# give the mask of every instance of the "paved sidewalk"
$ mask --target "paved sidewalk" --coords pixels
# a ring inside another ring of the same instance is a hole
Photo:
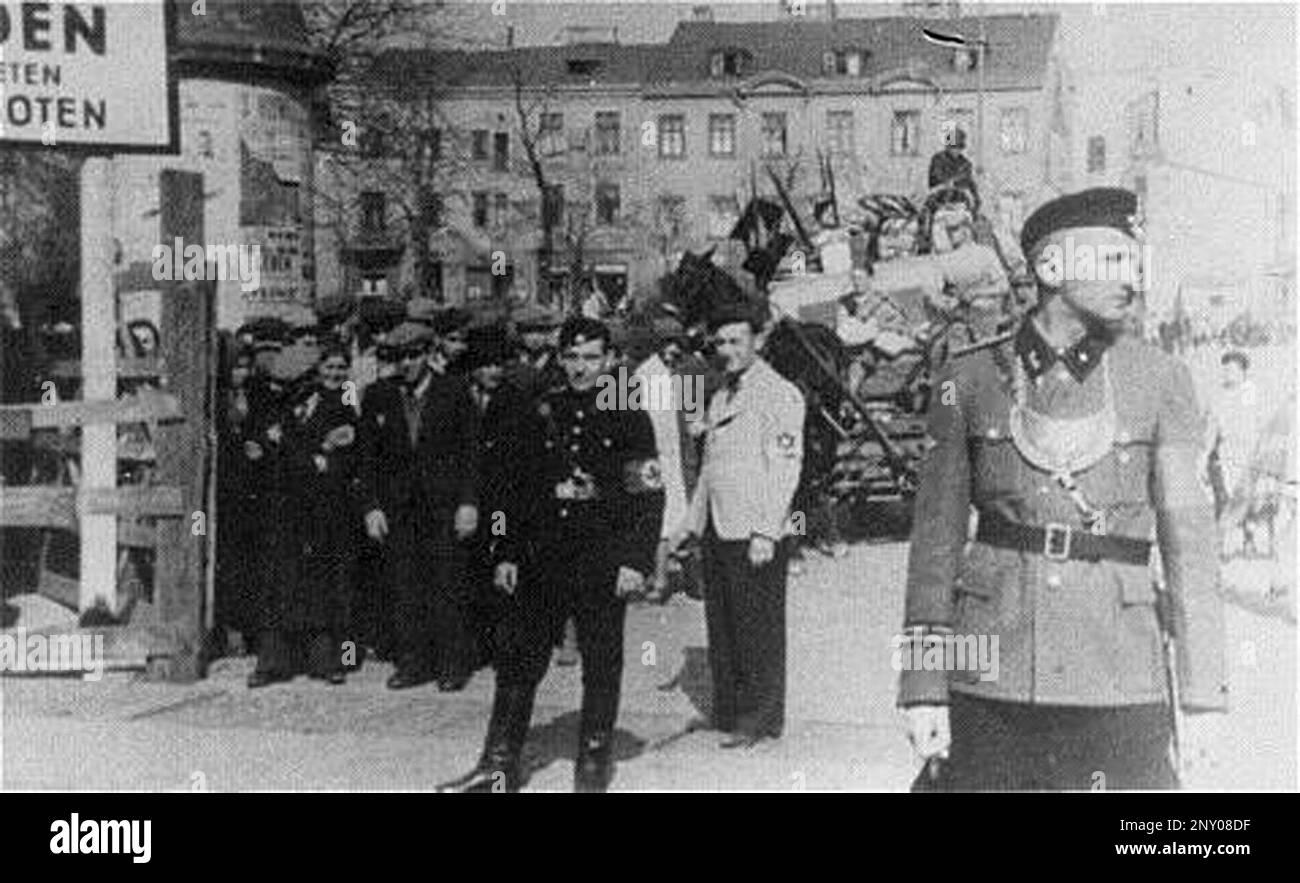
[[[0,787],[8,789],[270,790],[293,789],[425,790],[466,770],[477,758],[491,700],[493,674],[481,671],[460,694],[440,694],[433,685],[394,693],[383,688],[392,666],[371,662],[339,688],[304,679],[251,692],[243,685],[253,660],[237,657],[216,662],[206,680],[190,685],[154,684],[126,674],[107,674],[100,682],[33,676],[0,678]],[[615,790],[702,789],[904,791],[916,768],[893,703],[897,675],[891,667],[889,639],[901,621],[901,582],[906,550],[902,544],[856,545],[846,559],[811,556],[804,575],[790,581],[788,721],[786,738],[750,752],[721,751],[716,733],[684,733],[685,723],[705,706],[708,687],[702,606],[680,596],[665,607],[635,606],[629,610],[622,710],[616,747]],[[1228,641],[1235,704],[1224,729],[1226,766],[1208,787],[1283,790],[1296,789],[1295,627],[1230,607]],[[540,690],[527,752],[534,770],[529,790],[570,790],[578,719],[580,669],[553,667]]]

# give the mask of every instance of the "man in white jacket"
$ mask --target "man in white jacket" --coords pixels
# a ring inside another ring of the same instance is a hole
[[[758,355],[764,341],[765,308],[754,304],[737,304],[714,313],[708,324],[727,375],[725,383],[712,397],[705,426],[704,460],[689,512],[690,531],[703,536],[705,564],[705,605],[713,688],[713,727],[731,736],[722,743],[723,748],[751,748],[763,739],[779,737],[783,731],[785,699],[785,603],[788,555],[782,541],[801,470],[805,405],[802,394]]]

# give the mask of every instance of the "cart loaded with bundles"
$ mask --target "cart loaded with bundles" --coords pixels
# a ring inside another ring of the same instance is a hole
[[[959,201],[928,199],[919,208],[903,197],[879,196],[861,199],[862,212],[842,228],[824,223],[816,235],[809,235],[776,178],[781,201],[756,198],[746,209],[732,236],[746,243],[744,262],[735,267],[713,249],[701,254],[688,253],[661,285],[662,308],[676,314],[688,328],[700,325],[711,310],[733,300],[765,298],[773,322],[764,350],[765,359],[802,390],[809,407],[805,443],[805,481],[849,504],[909,499],[916,486],[932,380],[948,358],[1009,330],[1028,304],[1031,290],[1017,249]]]

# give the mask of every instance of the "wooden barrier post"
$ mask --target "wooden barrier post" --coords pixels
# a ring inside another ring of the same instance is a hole
[[[175,637],[176,649],[163,670],[153,674],[175,680],[188,680],[201,676],[201,654],[209,541],[213,532],[214,512],[207,511],[209,462],[211,455],[208,430],[212,426],[213,330],[215,282],[202,280],[167,285],[162,303],[160,336],[162,356],[168,367],[169,389],[180,400],[184,421],[159,427],[157,439],[159,481],[180,488],[188,511],[183,518],[158,522],[159,553],[155,570],[155,599],[159,620]],[[160,174],[161,242],[172,242],[178,237],[186,244],[204,244],[202,174],[167,169]],[[203,513],[204,533],[196,533],[196,513]]]
[[[82,399],[87,400],[115,400],[117,393],[116,356],[115,350],[116,308],[112,273],[114,252],[113,223],[116,177],[112,158],[91,157],[85,160],[81,175],[81,337]],[[110,610],[117,610],[117,520],[115,514],[95,514],[85,510],[79,513],[80,558],[79,577],[79,609],[83,613],[102,600]],[[81,484],[84,489],[115,488],[117,472],[116,450],[117,428],[113,422],[81,425]]]

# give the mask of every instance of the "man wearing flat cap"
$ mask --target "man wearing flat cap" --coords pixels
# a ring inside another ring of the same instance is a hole
[[[467,541],[477,529],[479,415],[463,375],[437,371],[427,358],[432,336],[428,326],[407,321],[392,331],[385,344],[399,360],[397,374],[375,382],[365,393],[362,411],[362,483],[367,495],[365,526],[369,537],[384,547],[385,569],[394,598],[393,621],[397,644],[396,670],[387,683],[392,690],[412,687],[436,679],[442,691],[462,690],[472,671],[474,651],[465,620],[463,585]]]
[[[532,400],[551,390],[564,386],[564,374],[556,348],[556,337],[563,320],[559,312],[538,304],[531,304],[514,313],[512,321],[519,348],[507,369],[507,382],[521,390]]]
[[[1223,613],[1216,586],[1218,568],[1212,499],[1200,473],[1204,432],[1188,369],[1174,358],[1122,331],[1141,284],[1136,197],[1128,191],[1104,187],[1062,197],[1039,208],[1022,228],[1022,246],[1039,285],[1039,307],[1011,333],[952,360],[935,384],[910,551],[903,631],[891,661],[901,672],[899,703],[907,711],[911,741],[926,763],[914,786],[917,790],[1159,789],[1177,787],[1173,701],[1190,715],[1182,734],[1182,760],[1201,775],[1211,768],[1212,713],[1227,710]],[[1162,589],[1154,588],[1152,552],[1163,566]],[[1177,665],[1167,669],[1166,638],[1170,637]]]
[[[510,493],[500,498],[504,528],[495,551],[495,583],[508,599],[497,649],[495,695],[482,755],[473,771],[441,788],[455,791],[516,791],[524,784],[521,756],[531,720],[535,691],[549,667],[553,643],[569,617],[575,619],[582,658],[582,701],[573,788],[581,793],[606,791],[613,774],[613,742],[621,689],[626,598],[639,592],[653,568],[664,499],[653,429],[645,411],[608,408],[601,378],[609,376],[610,330],[599,321],[576,317],[563,324],[559,341],[567,383],[565,389],[545,395],[523,414],[508,458]]]
[[[708,653],[713,685],[712,727],[725,735],[720,747],[747,749],[782,735],[785,719],[786,647],[787,522],[802,468],[805,402],[801,392],[758,355],[765,339],[765,306],[755,303],[738,303],[717,307],[706,322],[726,374],[722,387],[711,396],[704,426],[704,456],[687,518],[687,531],[703,538]]]
[[[494,513],[505,513],[515,493],[512,483],[518,468],[520,425],[530,406],[522,392],[505,382],[505,367],[513,356],[505,327],[499,322],[470,327],[467,336],[468,350],[463,360],[471,385],[471,392],[481,418],[479,441],[480,492],[479,499],[482,522],[469,570],[469,602],[471,631],[475,638],[479,665],[486,665],[495,659],[497,625],[504,605],[493,585],[494,553],[507,526]]]

